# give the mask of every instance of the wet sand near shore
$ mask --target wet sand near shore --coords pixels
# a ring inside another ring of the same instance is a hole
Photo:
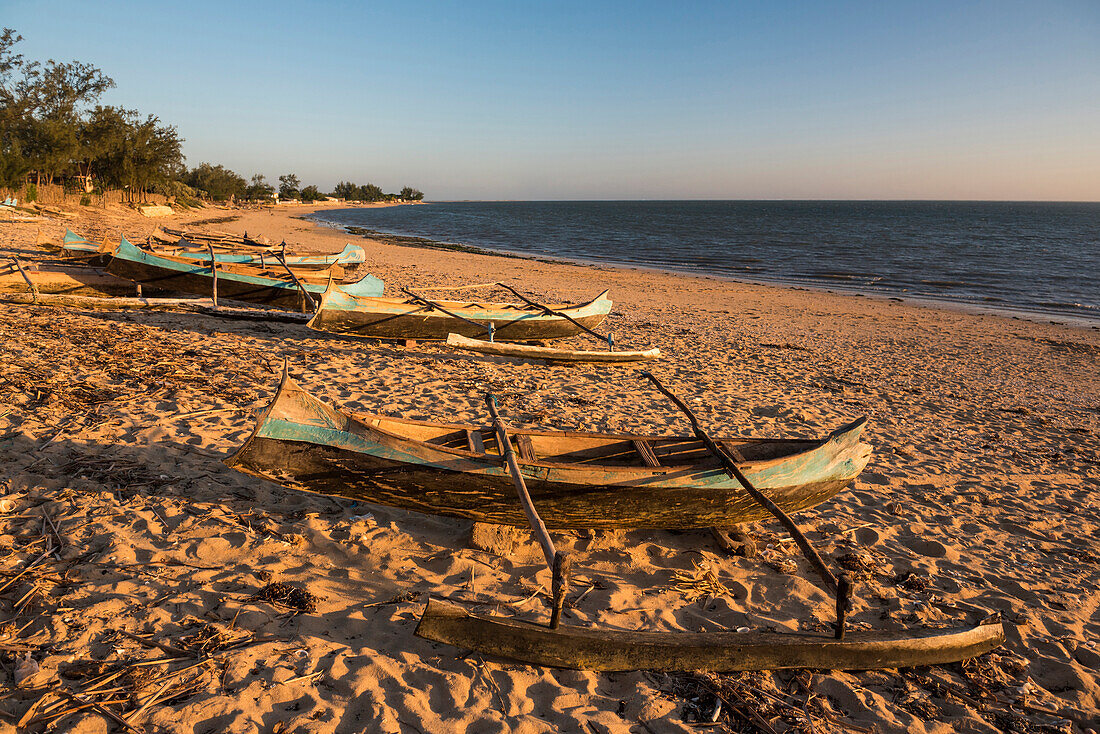
[[[687,434],[687,422],[629,366],[554,366],[459,352],[429,341],[410,346],[333,337],[291,324],[236,322],[192,314],[72,310],[0,304],[0,586],[0,642],[9,671],[28,653],[41,671],[17,690],[8,677],[0,708],[10,727],[37,701],[47,714],[57,687],[79,690],[93,674],[160,657],[159,675],[212,659],[171,679],[128,675],[110,684],[147,706],[137,723],[149,732],[566,731],[655,732],[696,731],[686,718],[713,714],[716,690],[727,699],[718,717],[731,732],[752,707],[774,731],[809,731],[802,704],[816,731],[995,732],[1027,723],[1039,731],[1084,731],[1100,717],[1100,567],[1095,538],[1100,528],[1100,334],[1097,330],[851,296],[601,266],[586,266],[385,245],[305,222],[306,206],[268,211],[204,210],[165,221],[170,226],[230,216],[199,228],[265,236],[304,251],[336,252],[349,240],[367,248],[365,271],[384,279],[387,293],[503,281],[539,299],[581,301],[609,287],[615,307],[606,325],[624,348],[659,346],[664,358],[644,366],[684,397],[709,428],[729,434],[814,438],[865,414],[872,461],[851,489],[797,518],[826,557],[844,558],[858,578],[854,625],[875,629],[972,623],[994,611],[1009,623],[1006,646],[965,665],[855,673],[815,671],[722,676],[576,672],[525,666],[427,642],[411,634],[429,592],[486,612],[544,622],[548,613],[550,574],[531,543],[503,556],[470,546],[470,522],[295,492],[230,470],[219,461],[248,438],[256,412],[273,396],[284,360],[306,390],[345,409],[432,420],[487,422],[483,393],[496,392],[504,419],[516,427]],[[564,624],[640,630],[825,629],[833,606],[777,523],[755,528],[761,554],[749,559],[725,555],[706,531],[556,531],[554,540],[574,557],[575,579]],[[117,211],[40,224],[45,233],[124,234],[139,242],[160,222]],[[0,254],[32,252],[36,224],[0,224]],[[117,725],[92,709],[60,721],[60,731],[108,731]],[[310,592],[294,609],[261,593],[275,581]],[[690,589],[716,582],[729,592],[693,601]],[[577,337],[556,344],[593,349],[595,341]]]

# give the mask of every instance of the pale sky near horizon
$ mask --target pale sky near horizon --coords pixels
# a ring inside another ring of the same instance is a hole
[[[101,101],[155,114],[179,128],[189,165],[219,162],[243,175],[293,173],[327,191],[339,180],[376,183],[390,192],[412,184],[433,199],[895,199],[1100,200],[1100,3],[1093,0],[1035,2],[554,2],[221,3],[19,2],[0,0],[0,26],[13,27],[26,39],[16,48],[30,59],[82,60],[98,66],[118,83]]]

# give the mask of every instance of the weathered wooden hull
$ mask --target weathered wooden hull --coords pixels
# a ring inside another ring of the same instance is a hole
[[[136,289],[133,283],[98,269],[60,265],[37,266],[24,264],[25,271],[40,293],[47,294],[82,295],[101,296],[133,295]],[[31,293],[30,289],[21,273],[13,269],[0,275],[0,292]]]
[[[190,293],[204,296],[212,294],[213,277],[209,264],[188,261],[181,258],[164,257],[139,249],[123,239],[107,267],[108,272],[123,278],[162,289]],[[287,279],[279,279],[248,273],[247,266],[230,265],[218,268],[218,297],[264,305],[285,310],[309,310],[309,305],[297,284]],[[382,294],[382,280],[369,276],[344,287],[366,293]],[[327,283],[303,281],[304,288],[317,298],[326,289]]]
[[[374,338],[444,340],[452,333],[473,337],[487,336],[487,327],[480,327],[410,300],[395,298],[361,298],[348,293],[342,286],[333,286],[326,291],[310,327],[318,331]],[[500,303],[464,303],[444,302],[448,310],[481,324],[494,324],[496,339],[504,341],[527,341],[559,338],[582,333],[578,327],[564,318],[546,315],[540,311],[524,305]],[[605,319],[612,305],[605,292],[590,302],[577,306],[559,308],[588,328],[594,329]]]
[[[528,524],[507,472],[492,444],[474,451],[411,439],[376,427],[396,420],[375,416],[355,417],[323,404],[285,376],[278,394],[262,416],[252,436],[226,463],[231,467],[293,488],[436,514],[520,526]],[[690,528],[723,527],[770,517],[714,459],[692,448],[690,465],[640,466],[529,460],[519,462],[531,496],[548,528]],[[741,468],[751,481],[789,513],[821,503],[848,485],[867,463],[871,448],[858,440],[865,423],[861,420],[821,441],[764,441],[737,439],[745,450],[763,455],[786,452],[783,456],[746,462]],[[646,437],[554,432],[516,431],[514,439],[537,443],[558,441],[607,444],[609,454]],[[434,425],[439,431],[483,435],[480,427],[401,421],[418,430]],[[694,444],[691,438],[647,438],[659,444],[684,447]]]
[[[447,346],[488,355],[561,362],[623,364],[657,359],[661,356],[658,348],[636,351],[605,351],[569,350],[509,343],[493,342],[465,337],[454,333],[447,336]]]
[[[956,662],[983,654],[1003,644],[1006,637],[1001,623],[962,628],[914,630],[895,632],[849,632],[843,640],[805,633],[754,632],[740,633],[637,632],[561,626],[553,630],[528,622],[473,614],[447,602],[430,599],[414,634],[426,639],[531,664],[571,669],[606,671],[652,670],[724,672],[787,669],[861,670],[911,667]]]

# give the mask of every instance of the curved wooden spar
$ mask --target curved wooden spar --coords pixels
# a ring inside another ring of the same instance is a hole
[[[530,664],[581,670],[610,671],[648,670],[721,672],[799,668],[854,670],[908,667],[956,662],[988,652],[1005,642],[1005,634],[1001,623],[962,628],[893,632],[851,632],[843,641],[824,636],[801,633],[754,632],[738,633],[637,632],[561,626],[553,630],[528,622],[469,613],[456,605],[430,598],[415,632],[418,637],[481,653],[508,658]]]
[[[661,355],[659,348],[636,351],[621,351],[617,352],[582,350],[570,350],[501,342],[492,342],[470,338],[452,333],[447,336],[447,345],[459,349],[492,355],[528,359],[538,359],[561,362],[621,364],[658,359]]]

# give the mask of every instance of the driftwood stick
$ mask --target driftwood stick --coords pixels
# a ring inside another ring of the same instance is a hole
[[[193,653],[176,647],[145,638],[135,634],[122,630],[116,630],[118,634],[138,642],[146,646],[154,647],[177,657],[197,657]]]
[[[755,542],[751,536],[738,528],[725,529],[711,528],[712,536],[720,548],[728,554],[734,554],[749,558],[756,557],[757,549]]]
[[[39,291],[37,287],[24,269],[20,261],[17,257],[13,257],[12,261],[28,285],[32,292],[33,300],[36,305],[39,301]]]
[[[53,548],[49,548],[48,550],[28,565],[19,573],[13,577],[0,588],[0,592],[4,591],[16,581],[30,571],[53,552]]]
[[[512,476],[519,498],[532,529],[542,548],[546,562],[552,571],[552,585],[553,605],[550,623],[550,629],[556,629],[559,623],[569,580],[569,563],[564,553],[557,551],[546,527],[534,506],[510,442],[507,430],[497,411],[496,396],[489,392],[486,396],[486,402],[495,427],[499,448]]]
[[[838,623],[836,633],[837,639],[842,639],[844,634],[844,617],[840,613],[843,606],[845,613],[850,602],[851,586],[850,580],[845,577],[844,590],[841,589],[841,582],[830,569],[789,515],[772,500],[753,486],[726,450],[716,444],[702,428],[695,414],[685,403],[672,393],[650,372],[644,371],[640,375],[648,379],[686,415],[692,426],[695,435],[722,464],[729,475],[737,480],[751,497],[772,514],[788,531],[829,590],[837,596]]]
[[[127,730],[139,734],[144,734],[144,730],[133,725],[109,709],[95,702],[83,700],[77,696],[63,689],[59,689],[56,693],[80,705],[87,705],[101,715],[113,721]]]
[[[276,256],[280,263],[300,290],[313,311],[317,311],[317,304],[303,284],[288,266],[286,260],[286,242],[283,240],[280,254]]]
[[[515,289],[498,281],[497,285],[509,291],[530,306],[541,310],[548,315],[564,318],[588,334],[603,342],[607,343],[610,351],[614,351],[614,341],[613,336],[610,332],[605,336],[585,326],[568,314],[554,310],[544,305],[531,300]]]
[[[559,626],[564,604],[565,596],[568,590],[568,585],[571,566],[570,560],[563,551],[556,551],[552,568],[552,599],[553,603],[551,617],[549,625],[550,629],[555,629]]]
[[[44,511],[43,516],[48,523],[53,534],[57,542],[57,549],[64,547],[64,543],[59,533],[58,527],[53,521],[49,514]]]

